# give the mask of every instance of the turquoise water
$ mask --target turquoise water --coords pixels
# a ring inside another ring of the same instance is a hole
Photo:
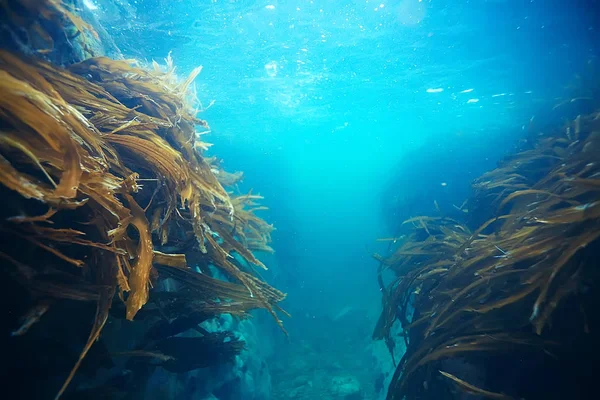
[[[511,150],[531,118],[566,94],[565,86],[598,55],[593,13],[582,13],[586,3],[527,1],[264,1],[139,1],[131,2],[119,19],[113,8],[95,10],[126,55],[148,60],[162,60],[170,50],[182,76],[200,64],[204,68],[196,83],[199,97],[205,106],[215,103],[200,115],[208,120],[213,131],[206,139],[214,144],[213,153],[224,159],[226,168],[245,171],[244,188],[263,194],[278,232],[274,236],[283,275],[289,275],[290,307],[296,301],[303,312],[322,313],[324,300],[332,310],[348,306],[376,308],[378,299],[371,258],[377,237],[389,236],[389,216],[381,212],[381,204],[394,194],[382,192],[401,166],[410,183],[396,189],[398,196],[410,196],[424,186],[437,190],[444,179],[453,182],[437,195],[440,202],[458,186],[463,197],[469,181],[494,166],[504,153]],[[425,179],[414,172],[426,168],[432,170]],[[443,171],[452,176],[435,176]]]
[[[317,369],[321,375],[351,373],[359,379],[372,399],[385,393],[371,388],[372,382],[391,362],[370,345],[370,335],[381,308],[373,253],[386,251],[375,239],[394,235],[397,224],[405,218],[433,210],[433,199],[448,210],[468,196],[470,181],[495,166],[496,162],[512,150],[531,125],[544,126],[547,116],[540,114],[569,95],[568,85],[598,60],[597,17],[589,1],[437,1],[433,0],[359,1],[174,1],[142,0],[126,2],[89,0],[85,4],[111,34],[126,57],[162,60],[170,52],[182,77],[200,64],[204,68],[196,83],[198,97],[206,108],[200,115],[212,126],[206,141],[214,144],[210,151],[224,159],[225,169],[245,171],[245,179],[239,190],[265,195],[265,218],[276,225],[274,240],[275,256],[262,256],[271,269],[265,276],[270,283],[288,293],[284,306],[293,316],[283,322],[289,327],[292,347],[259,314],[257,323],[270,364],[274,399],[295,377]],[[312,377],[310,388],[317,387],[321,378]],[[297,398],[315,398],[310,390]],[[318,370],[319,361],[333,367]]]

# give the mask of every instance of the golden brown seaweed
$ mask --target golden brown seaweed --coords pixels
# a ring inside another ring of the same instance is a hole
[[[446,218],[419,216],[404,222],[405,226],[412,226],[412,233],[390,240],[398,246],[389,257],[375,256],[381,263],[378,279],[383,293],[383,311],[374,333],[375,339],[385,339],[389,347],[394,339],[391,334],[392,325],[399,319],[409,347],[398,366],[388,393],[388,399],[403,399],[413,387],[422,387],[421,382],[413,382],[418,371],[428,371],[433,363],[445,358],[460,357],[473,353],[500,353],[511,343],[545,352],[549,342],[543,338],[553,313],[567,297],[574,295],[595,266],[593,262],[582,263],[584,252],[600,238],[600,187],[597,183],[600,172],[600,137],[598,133],[600,112],[588,115],[581,115],[560,130],[538,138],[533,147],[506,159],[497,169],[485,174],[473,183],[474,194],[465,207],[470,213],[493,206],[496,214],[476,227]],[[492,392],[474,386],[448,373],[439,371],[463,390],[489,398],[511,398],[506,395]],[[392,283],[386,286],[380,276],[386,270],[392,270],[397,277]],[[413,306],[420,316],[413,321],[409,311]]]
[[[87,344],[57,397],[64,392],[86,354],[101,333],[113,300],[124,303],[124,317],[130,320],[140,313],[154,293],[158,296],[165,291],[151,292],[150,288],[167,278],[177,281],[186,292],[170,296],[168,304],[179,305],[163,312],[176,319],[178,310],[189,312],[229,313],[243,317],[249,308],[265,307],[282,327],[275,312],[276,304],[286,296],[232,262],[235,252],[251,265],[266,268],[251,251],[272,251],[268,244],[273,227],[254,214],[263,208],[254,203],[260,196],[247,195],[235,197],[225,191],[210,160],[201,153],[206,145],[198,146],[197,125],[207,129],[207,123],[195,117],[196,111],[188,90],[199,69],[182,82],[176,79],[171,59],[167,58],[167,68],[142,69],[127,61],[93,58],[64,69],[33,59],[26,60],[0,50],[0,117],[3,123],[0,142],[0,183],[15,196],[36,201],[48,211],[10,215],[0,223],[0,232],[13,237],[34,255],[41,251],[48,260],[47,269],[27,266],[32,260],[28,254],[6,249],[0,255],[11,264],[10,275],[34,295],[97,302],[97,313]],[[204,265],[214,265],[233,282],[225,282],[196,272],[188,263],[190,257]],[[231,185],[237,178],[223,181]]]

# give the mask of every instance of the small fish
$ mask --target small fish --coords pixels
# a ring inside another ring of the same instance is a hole
[[[22,318],[22,323],[20,327],[16,330],[11,333],[11,336],[20,336],[24,334],[46,313],[50,306],[50,302],[44,301],[39,303],[28,311]]]
[[[146,357],[156,359],[164,362],[168,361],[175,360],[175,358],[171,356],[163,354],[164,353],[142,350],[131,350],[133,351],[128,351],[112,353],[113,356],[141,357]]]

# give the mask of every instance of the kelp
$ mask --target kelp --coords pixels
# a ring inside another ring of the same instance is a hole
[[[413,229],[405,237],[389,239],[397,246],[390,256],[374,255],[380,262],[378,278],[383,295],[383,311],[373,335],[374,339],[385,339],[391,351],[393,347],[392,325],[399,319],[408,349],[399,363],[388,392],[387,399],[422,398],[429,386],[423,382],[440,382],[436,370],[458,389],[487,398],[519,398],[518,388],[491,388],[479,387],[443,369],[444,360],[459,358],[472,359],[482,354],[501,356],[507,352],[518,351],[544,355],[552,354],[547,349],[567,345],[553,340],[552,317],[568,299],[579,298],[583,287],[594,277],[595,262],[591,252],[600,235],[600,112],[580,116],[560,128],[534,138],[530,147],[504,160],[498,168],[473,181],[473,194],[464,207],[470,211],[461,222],[442,217],[418,216],[404,222]],[[395,277],[388,285],[383,278],[385,271],[391,271]],[[473,213],[486,216],[485,222],[473,225],[479,219],[468,216]],[[581,324],[571,329],[583,329]]]
[[[96,29],[79,15],[78,8],[79,2],[72,0],[3,0],[0,4],[0,17],[3,21],[2,30],[3,37],[10,37],[12,43],[17,46],[14,50],[28,54],[32,53],[41,56],[52,55],[57,58],[62,58],[66,54],[75,55],[75,61],[98,55],[99,35]]]
[[[230,334],[220,332],[198,337],[170,337],[159,341],[152,345],[152,351],[135,350],[127,353],[130,358],[127,365],[128,369],[136,369],[135,363],[146,362],[149,360],[140,360],[139,357],[151,357],[159,361],[152,365],[161,367],[170,372],[179,373],[187,372],[195,369],[207,367],[230,361],[244,348],[244,343]]]
[[[91,58],[63,69],[36,59],[26,59],[0,50],[0,179],[8,206],[0,225],[3,244],[0,255],[6,265],[4,272],[41,303],[32,309],[14,335],[25,335],[28,329],[52,310],[53,298],[96,302],[96,317],[86,345],[57,397],[64,392],[87,353],[99,337],[109,316],[131,320],[142,318],[159,319],[147,340],[163,330],[170,332],[156,349],[140,348],[139,352],[156,350],[170,357],[163,366],[177,371],[176,359],[183,353],[169,344],[180,339],[170,337],[195,327],[204,320],[225,312],[244,318],[250,308],[266,308],[284,329],[274,309],[286,296],[254,275],[253,267],[266,268],[252,251],[273,251],[269,246],[272,227],[254,213],[264,208],[255,203],[262,197],[250,194],[236,196],[225,190],[214,163],[202,153],[208,145],[201,141],[196,127],[207,130],[207,123],[197,118],[194,100],[188,89],[201,69],[197,69],[184,81],[177,81],[170,56],[166,68],[143,69],[130,61],[116,61],[105,57]],[[204,332],[202,347],[206,353],[212,345],[215,360],[226,359],[243,348],[237,342],[212,339]],[[209,276],[212,266],[220,271],[229,281]],[[204,365],[196,361],[183,369]],[[234,184],[236,180],[226,179],[223,183]]]
[[[464,392],[469,393],[475,395],[480,395],[486,398],[505,400],[511,400],[512,398],[503,394],[490,392],[479,388],[462,380],[451,374],[442,370],[438,371],[445,377],[450,379],[456,383]]]

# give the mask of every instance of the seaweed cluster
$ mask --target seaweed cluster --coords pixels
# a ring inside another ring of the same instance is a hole
[[[397,320],[401,324],[407,351],[399,362],[388,392],[387,399],[453,398],[463,391],[486,398],[575,398],[577,393],[584,393],[586,360],[584,348],[593,345],[589,333],[597,329],[596,311],[598,282],[597,255],[600,231],[600,111],[569,120],[562,128],[532,138],[528,147],[506,159],[494,170],[474,181],[472,197],[460,207],[465,217],[461,220],[442,215],[413,217],[403,223],[410,229],[404,237],[387,239],[397,246],[390,257],[375,256],[380,261],[379,282],[383,295],[383,311],[374,333],[374,339],[384,339],[393,350],[392,326]],[[483,376],[469,382],[467,368],[448,370],[460,363],[474,366]],[[394,276],[391,283],[385,283],[386,270]]]
[[[228,332],[212,333],[199,327],[199,323],[224,313],[244,318],[250,308],[265,308],[284,329],[275,311],[285,295],[259,279],[258,270],[266,268],[252,251],[272,251],[269,245],[272,226],[257,216],[259,196],[250,194],[236,196],[224,189],[224,185],[233,185],[243,176],[224,172],[217,160],[203,156],[208,146],[200,136],[209,130],[205,121],[198,119],[191,83],[200,71],[197,67],[185,81],[177,80],[170,56],[165,67],[142,68],[128,60],[115,61],[105,57],[90,58],[63,68],[0,50],[0,191],[3,201],[0,219],[2,275],[9,288],[2,296],[8,311],[7,320],[13,327],[12,349],[33,351],[38,362],[57,346],[72,347],[69,338],[79,324],[87,327],[89,335],[57,394],[61,397],[111,318],[119,327],[127,327],[126,319],[140,324],[132,343],[111,356],[128,357],[130,366],[145,362],[177,373],[230,360],[244,345]],[[13,366],[13,375],[32,376],[31,366],[18,354],[13,358],[24,364]],[[118,343],[119,330],[114,328],[104,341]],[[44,320],[55,321],[58,329],[44,325]],[[61,373],[58,367],[40,374]]]
[[[91,14],[82,17],[83,3],[79,0],[1,0],[0,5],[0,29],[3,39],[3,47],[12,51],[54,60],[58,64],[70,64],[81,61],[94,56],[106,55],[108,50],[112,53],[119,54],[118,50],[104,29],[95,22]]]

